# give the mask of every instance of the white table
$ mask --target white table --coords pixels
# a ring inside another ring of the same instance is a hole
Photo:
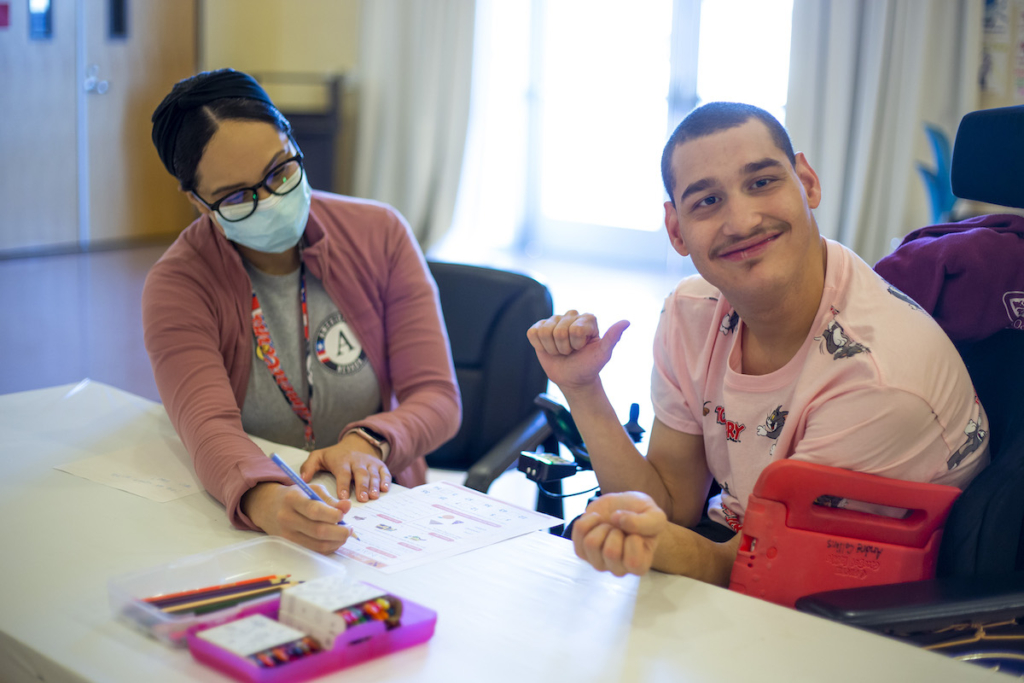
[[[431,642],[322,679],[344,681],[702,681],[869,682],[1009,680],[1001,675],[695,581],[655,573],[641,580],[598,573],[572,555],[570,543],[538,532],[390,576],[337,557],[351,573],[437,610],[440,619]],[[0,396],[0,677],[0,681],[227,681],[193,660],[187,651],[171,649],[114,620],[107,605],[108,578],[255,537],[230,527],[221,507],[204,492],[161,504],[53,469],[56,465],[156,438],[176,439],[161,405],[94,382]]]

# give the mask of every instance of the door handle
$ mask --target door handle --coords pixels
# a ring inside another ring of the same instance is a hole
[[[109,80],[98,80],[99,66],[95,64],[88,66],[86,78],[83,83],[84,92],[94,92],[100,95],[105,94],[109,89]]]

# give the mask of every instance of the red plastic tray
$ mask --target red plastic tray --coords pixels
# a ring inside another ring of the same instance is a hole
[[[762,473],[748,502],[739,550],[731,574],[730,589],[791,607],[799,597],[819,591],[920,580],[933,577],[942,527],[960,490],[954,487],[897,480],[793,460],[773,461]],[[899,519],[853,510],[817,505],[814,501],[824,494],[875,504],[911,509],[909,516]]]

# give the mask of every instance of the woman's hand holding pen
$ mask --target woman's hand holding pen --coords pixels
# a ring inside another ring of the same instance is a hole
[[[351,502],[334,498],[323,486],[317,484],[311,485],[325,502],[311,500],[298,486],[288,486],[273,482],[263,482],[250,489],[242,498],[242,509],[252,522],[268,534],[280,536],[321,553],[332,553],[345,543],[351,532],[350,528],[339,524],[351,507]]]
[[[312,451],[298,472],[307,483],[320,470],[327,470],[336,477],[338,498],[345,501],[349,496],[350,488],[354,489],[353,495],[355,500],[362,502],[379,498],[380,494],[389,490],[392,479],[391,473],[375,448],[357,434],[349,433],[333,446]]]

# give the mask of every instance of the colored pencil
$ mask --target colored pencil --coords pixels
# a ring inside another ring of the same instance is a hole
[[[244,592],[266,587],[270,587],[288,581],[287,577],[283,577],[263,581],[250,583],[246,585],[206,591],[192,595],[149,603],[163,611],[170,607],[218,597],[229,598]]]
[[[169,613],[174,613],[190,611],[198,607],[204,607],[208,605],[216,604],[239,598],[246,598],[250,599],[281,590],[292,585],[296,585],[300,582],[286,582],[275,585],[235,594],[228,597],[219,597],[171,606],[162,611]]]
[[[155,603],[203,593],[210,591],[232,588],[269,580],[286,578],[291,575],[269,575],[250,579],[229,583],[187,590],[169,594],[154,596],[148,598],[144,598],[143,601],[149,603]]]
[[[190,613],[197,616],[229,608],[245,602],[254,601],[260,598],[269,597],[273,595],[275,591],[268,591],[267,593],[260,595],[244,597],[238,597],[226,599],[222,602],[213,603],[213,604],[194,608]],[[280,586],[277,590],[282,590],[289,586]]]

